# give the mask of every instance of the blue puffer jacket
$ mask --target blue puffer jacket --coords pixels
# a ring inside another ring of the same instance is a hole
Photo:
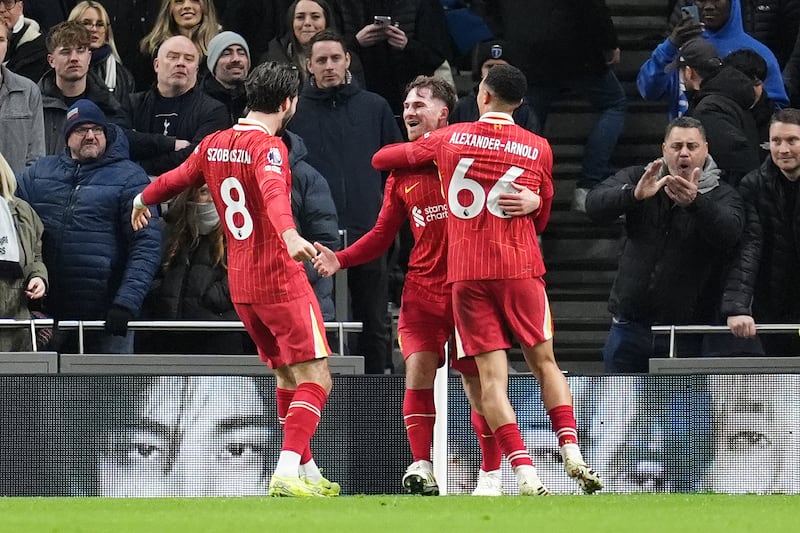
[[[62,155],[41,157],[19,179],[17,194],[32,206],[44,223],[43,258],[50,274],[50,286],[46,304],[48,313],[59,319],[101,320],[113,303],[137,314],[160,262],[160,226],[155,220],[143,230],[134,233],[130,220],[133,199],[150,181],[142,168],[129,160],[127,139],[118,126],[108,125],[106,152],[98,161],[84,165],[71,158],[67,147]]]

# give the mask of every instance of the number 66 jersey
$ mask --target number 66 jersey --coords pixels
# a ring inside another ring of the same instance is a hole
[[[448,245],[448,281],[500,279],[521,279],[541,277],[545,272],[537,237],[547,224],[554,192],[552,178],[553,157],[549,143],[544,139],[516,125],[509,114],[493,112],[483,115],[478,122],[460,123],[429,132],[413,142],[390,145],[379,150],[373,158],[373,166],[380,170],[415,166],[433,160],[438,165],[449,213],[447,221]],[[509,183],[526,186],[541,197],[541,205],[533,215],[518,217],[508,216],[498,205],[499,194],[518,192]]]
[[[255,120],[241,119],[232,128],[211,134],[204,138],[187,160],[177,168],[160,176],[144,190],[142,198],[146,204],[151,205],[166,201],[190,186],[199,187],[207,183],[226,235],[229,283],[232,303],[274,303],[287,302],[312,292],[301,264],[291,258],[281,236],[284,231],[295,227],[290,205],[291,179],[287,149],[281,139],[272,135],[265,125]]]

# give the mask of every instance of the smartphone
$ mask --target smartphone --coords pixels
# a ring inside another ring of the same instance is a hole
[[[700,22],[699,11],[697,5],[689,5],[681,7],[681,11],[684,17],[688,15],[691,18],[695,21],[699,23]]]
[[[392,23],[392,17],[390,16],[374,16],[374,24],[379,25],[384,25],[382,24],[391,25]]]

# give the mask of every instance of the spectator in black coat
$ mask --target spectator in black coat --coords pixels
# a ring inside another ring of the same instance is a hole
[[[37,21],[25,17],[23,13],[23,2],[19,0],[0,0],[0,22],[5,24],[11,31],[6,59],[6,67],[13,72],[28,78],[37,83],[45,72],[49,69],[47,58],[48,52],[45,41],[45,36],[42,32]]]
[[[380,147],[403,139],[386,99],[352,84],[347,70],[350,61],[342,38],[329,30],[324,30],[312,37],[307,67],[311,75],[302,90],[295,115],[290,124],[292,131],[300,135],[308,148],[307,162],[321,172],[328,182],[336,207],[340,227],[348,232],[348,243],[352,243],[366,233],[374,224],[381,206],[384,177],[371,165],[371,157]],[[391,350],[387,311],[388,301],[388,287],[386,258],[382,257],[375,261],[349,270],[348,278],[353,320],[364,322],[364,331],[358,335],[358,345],[349,343],[350,352],[365,355],[365,372],[379,374],[391,367]]]
[[[733,334],[743,338],[753,338],[756,334],[756,323],[797,323],[800,318],[800,246],[797,239],[800,234],[800,196],[798,192],[800,173],[800,110],[787,108],[775,113],[770,128],[770,155],[759,168],[744,177],[738,187],[744,202],[747,218],[744,234],[728,275],[722,300],[722,311]],[[772,356],[800,355],[800,342],[796,333],[762,335],[761,340],[765,353]]]
[[[609,310],[614,317],[603,351],[605,372],[647,372],[650,357],[665,357],[668,352],[664,337],[654,340],[650,327],[655,324],[711,324],[716,315],[724,262],[739,240],[745,220],[741,198],[732,187],[720,179],[719,171],[709,154],[702,125],[695,118],[681,117],[668,124],[662,148],[663,156],[644,167],[630,167],[605,180],[588,193],[586,201],[587,215],[595,221],[609,223],[624,215],[627,236],[620,254],[618,271],[609,297]],[[700,353],[700,344],[694,335],[677,339],[691,344],[691,350],[679,345],[678,352],[687,355]]]
[[[763,81],[767,74],[767,64],[763,57],[753,50],[747,49],[742,49],[730,53],[723,58],[723,63],[738,70],[746,75],[752,82],[754,91],[756,95],[756,103],[750,110],[755,120],[761,149],[760,154],[761,161],[768,152],[769,128],[772,116],[776,110],[775,105],[764,89]]]
[[[723,179],[735,187],[742,176],[760,165],[759,137],[754,115],[749,111],[756,104],[756,93],[751,79],[733,67],[724,66],[713,45],[706,39],[699,37],[689,41],[681,47],[678,57],[670,67],[679,69],[687,91],[695,91],[690,100],[687,115],[698,119],[705,129],[710,154],[723,173]]]
[[[289,159],[292,177],[291,206],[296,225],[300,235],[310,242],[319,242],[332,249],[339,250],[341,246],[336,208],[327,182],[323,176],[306,161],[308,151],[301,137],[287,130],[282,137],[289,151]],[[333,297],[333,278],[321,276],[307,261],[304,266],[311,285],[318,299],[324,320],[335,321],[335,309]]]
[[[56,155],[63,152],[65,145],[63,130],[68,108],[80,99],[89,99],[101,109],[108,120],[123,127],[127,127],[127,120],[120,104],[109,91],[101,79],[89,69],[91,34],[85,27],[75,21],[68,21],[57,24],[48,33],[47,44],[49,53],[48,59],[52,67],[39,81],[39,88],[42,94],[45,138],[45,154]]]
[[[157,58],[154,63],[157,79],[157,85],[148,91],[131,94],[124,106],[132,129],[126,131],[131,142],[131,159],[137,162],[151,175],[157,175],[177,167],[185,160],[203,138],[212,132],[226,128],[229,120],[225,106],[196,87],[200,54],[193,42],[184,36],[175,36],[166,40],[159,49]]]

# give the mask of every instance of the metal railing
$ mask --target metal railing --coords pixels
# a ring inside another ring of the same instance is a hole
[[[699,325],[659,325],[655,326],[651,326],[651,331],[655,334],[669,334],[669,351],[668,358],[677,358],[676,349],[675,336],[682,333],[697,334],[714,333],[712,334],[726,333],[730,333],[730,327],[721,325],[717,326]],[[757,334],[765,333],[769,334],[774,333],[800,332],[800,324],[756,324],[756,330]]]
[[[141,331],[245,331],[242,321],[229,321],[151,320],[149,321],[129,321],[128,330]],[[27,328],[30,333],[33,351],[39,351],[36,336],[37,329],[52,328],[56,326],[56,320],[49,319],[26,319],[22,320],[10,319],[0,319],[0,329],[21,328]],[[84,334],[86,330],[103,330],[105,326],[105,320],[82,321],[78,320],[63,320],[57,322],[57,329],[62,330],[78,330],[78,346],[79,354],[84,354]],[[344,332],[362,332],[364,323],[358,322],[324,322],[326,331],[338,331],[339,355],[344,355]]]

